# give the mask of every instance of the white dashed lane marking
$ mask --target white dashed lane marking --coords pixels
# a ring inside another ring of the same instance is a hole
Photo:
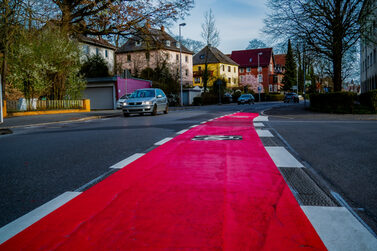
[[[110,167],[111,168],[116,169],[120,169],[126,166],[136,160],[146,154],[143,153],[136,153],[127,158]]]
[[[303,210],[324,243],[329,250],[349,251],[358,250],[377,250],[377,239],[368,231],[362,225],[345,207],[329,207],[307,206],[301,206]]]
[[[80,192],[66,192],[61,195],[50,201],[37,208],[21,217],[6,225],[0,229],[0,244],[6,241],[11,238],[15,235],[27,228],[39,220],[52,212],[74,198],[80,194]]]
[[[270,131],[268,130],[266,130],[256,129],[256,131],[259,137],[274,137]]]
[[[170,137],[168,137],[164,139],[153,144],[156,145],[161,145],[171,140],[173,138]]]
[[[184,129],[186,130],[182,130],[176,133],[177,134],[182,134],[188,131],[188,129]]]
[[[253,121],[255,122],[258,121],[268,121],[268,116],[259,116],[255,118],[254,119]]]
[[[264,127],[264,124],[262,123],[260,123],[256,122],[258,123],[253,123],[254,125],[254,127]]]
[[[304,166],[298,161],[283,147],[265,147],[271,158],[274,162],[277,167],[284,167],[303,168]]]

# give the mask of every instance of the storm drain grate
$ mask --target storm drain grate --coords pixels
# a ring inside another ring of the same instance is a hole
[[[242,136],[236,135],[198,135],[193,138],[192,139],[192,140],[197,141],[214,141],[231,140],[242,140]]]
[[[284,145],[280,142],[281,141],[277,142],[276,138],[272,137],[260,137],[261,140],[264,146],[282,146]]]
[[[302,206],[340,206],[336,202],[319,187],[305,172],[302,168],[279,168],[283,176],[293,191],[292,191]]]

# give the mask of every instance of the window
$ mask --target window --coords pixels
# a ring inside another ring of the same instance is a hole
[[[127,55],[127,61],[130,62],[131,62],[131,55]]]
[[[250,63],[253,61],[251,57],[249,60]]]
[[[228,72],[231,72],[231,68],[232,67],[228,66]]]
[[[185,62],[188,62],[188,56],[185,56]]]
[[[234,73],[236,73],[236,67],[234,67]]]
[[[108,58],[108,50],[105,50],[105,57]]]
[[[201,66],[198,66],[198,71],[201,71]]]
[[[231,83],[231,78],[228,78],[228,83]]]
[[[263,82],[263,75],[262,74],[258,74],[258,82],[261,83]]]
[[[136,41],[135,44],[137,47],[141,46],[141,41]]]
[[[88,45],[85,45],[84,47],[86,55],[87,54],[91,53],[90,52],[90,49]]]
[[[185,74],[187,77],[189,72],[187,68],[185,71]]]
[[[178,42],[176,42],[176,47],[179,48],[180,48],[180,43]]]
[[[149,61],[150,59],[150,54],[151,53],[147,52],[145,54],[147,60]]]
[[[176,61],[179,61],[179,54],[176,54]]]
[[[195,83],[200,83],[201,81],[200,82],[200,77],[195,77],[194,79]]]
[[[244,68],[240,68],[240,73],[244,73]]]
[[[165,41],[166,46],[171,46],[171,42],[168,40]]]
[[[200,54],[200,59],[204,59],[205,57],[205,55],[203,53],[201,56]]]
[[[99,48],[96,48],[96,54],[98,57],[99,53]]]
[[[226,66],[222,65],[222,71],[225,71],[225,67]]]
[[[249,67],[247,67],[246,70],[246,72],[251,72],[251,68]]]

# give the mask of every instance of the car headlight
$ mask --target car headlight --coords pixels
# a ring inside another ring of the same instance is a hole
[[[121,102],[122,107],[123,106],[126,106],[127,104],[127,102]]]
[[[146,105],[152,105],[152,101],[144,101],[143,104]]]

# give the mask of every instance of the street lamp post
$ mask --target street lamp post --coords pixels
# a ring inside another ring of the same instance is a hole
[[[259,102],[261,101],[260,96],[260,90],[259,85],[261,81],[260,80],[260,56],[264,54],[261,52],[259,52],[258,55],[258,93],[259,99],[258,97]]]
[[[182,85],[183,87],[182,78],[182,54],[181,37],[181,27],[186,25],[186,23],[182,23],[180,24],[179,25],[179,39],[180,55],[180,105],[183,106],[183,94]]]

